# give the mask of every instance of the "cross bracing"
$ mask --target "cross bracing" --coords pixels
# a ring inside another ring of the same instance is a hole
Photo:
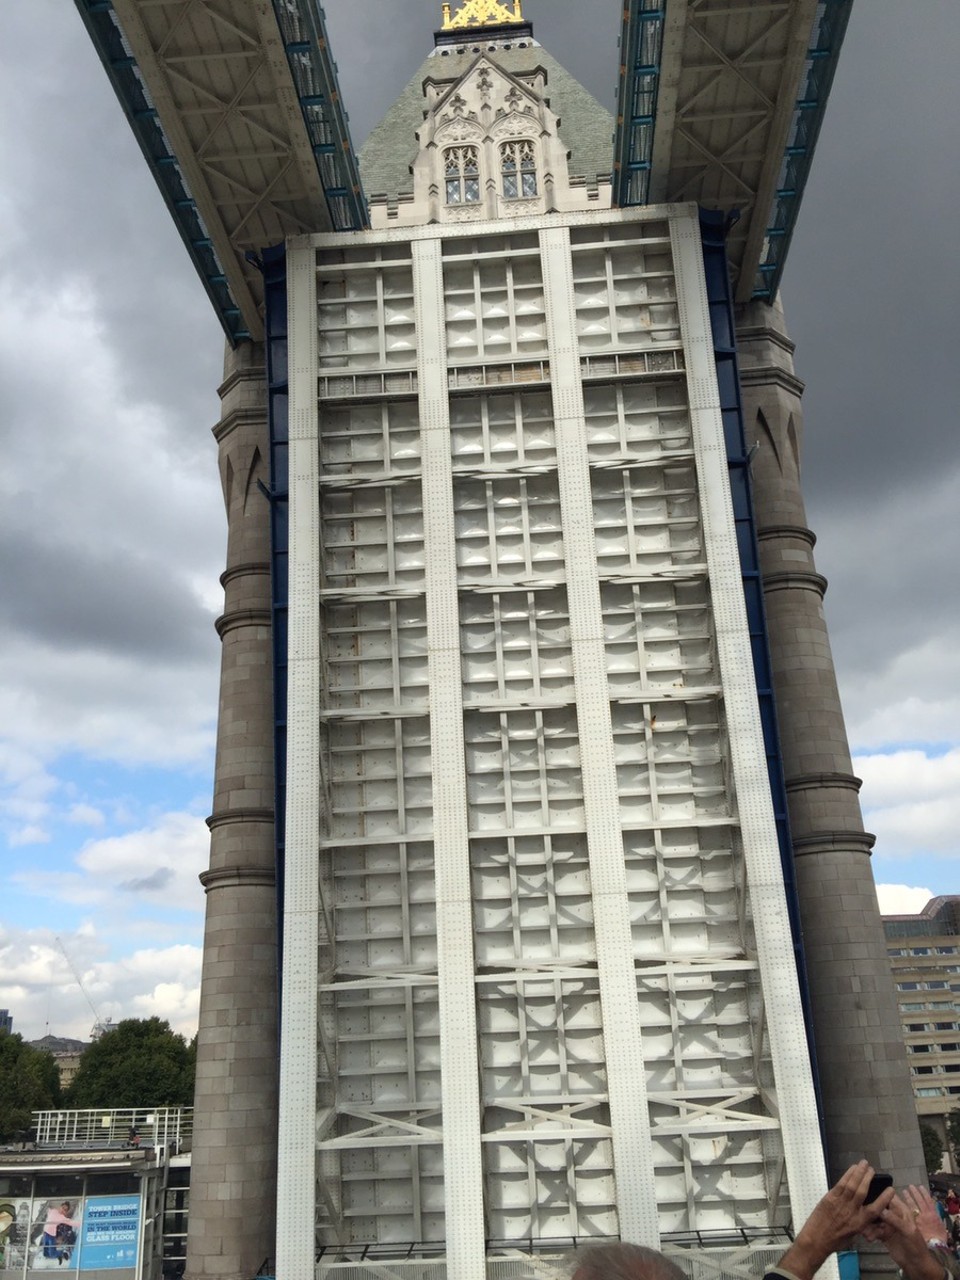
[[[624,8],[616,142],[616,200],[621,206],[693,199],[706,208],[724,210],[732,216],[727,245],[738,301],[775,295],[850,10],[850,0],[667,0],[631,0]]]
[[[304,231],[357,229],[367,224],[367,215],[321,10],[315,0],[272,0],[272,4],[251,6],[236,0],[75,0],[226,333],[232,341],[262,334],[262,285],[256,259],[265,247]],[[776,294],[853,0],[629,0],[624,9],[618,84],[618,126],[614,143],[615,201],[621,206],[689,199],[732,213],[728,249],[739,301]]]
[[[725,464],[707,430],[713,364],[694,339],[700,237],[652,215],[571,215],[570,226],[371,234],[341,249],[331,237],[301,241],[291,260],[291,315],[304,318],[290,422],[300,423],[290,580],[310,567],[307,593],[291,598],[291,643],[301,669],[291,688],[291,776],[294,812],[322,797],[308,828],[287,836],[288,894],[284,1025],[302,996],[316,1002],[316,1056],[281,1050],[288,1102],[281,1107],[281,1216],[285,1186],[315,1185],[316,1246],[333,1274],[361,1241],[391,1262],[443,1248],[448,1275],[479,1277],[485,1241],[632,1238],[729,1230],[781,1232],[820,1186],[816,1120],[755,697],[732,673],[749,660],[734,533],[724,506]],[[304,1106],[319,1115],[313,1152],[295,1138]],[[314,992],[303,992],[299,956],[319,956]]]
[[[230,340],[262,336],[262,283],[257,258],[265,247],[304,231],[363,227],[367,218],[320,10],[309,0],[277,0],[271,5],[242,3],[238,0],[77,0],[77,5]]]

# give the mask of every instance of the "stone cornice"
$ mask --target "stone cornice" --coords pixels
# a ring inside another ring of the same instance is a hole
[[[801,398],[805,388],[804,382],[787,369],[772,365],[752,366],[748,364],[740,364],[740,379],[742,387],[768,386],[772,384],[780,387]]]
[[[272,808],[238,808],[218,809],[206,819],[206,824],[211,831],[224,825],[250,823],[268,823],[272,825],[274,820],[274,812]]]
[[[270,564],[268,560],[260,562],[244,562],[228,566],[220,576],[219,581],[225,589],[229,583],[240,577],[270,575]]]
[[[792,539],[807,542],[811,549],[816,546],[817,538],[813,531],[805,526],[783,525],[768,525],[757,528],[757,536],[759,541],[765,541],[777,538]]]
[[[236,367],[227,374],[218,388],[218,394],[221,399],[237,386],[247,381],[264,381],[266,374],[265,359],[262,363],[254,364],[248,364]]]
[[[794,571],[773,573],[762,577],[764,592],[791,590],[804,590],[811,591],[823,598],[828,585],[826,578],[816,572],[796,570]]]
[[[275,887],[276,883],[275,869],[266,867],[259,868],[253,867],[233,866],[221,868],[210,869],[200,874],[199,879],[206,893],[216,889],[243,887]]]
[[[792,842],[795,857],[842,852],[859,852],[869,856],[876,841],[876,835],[863,831],[849,830],[847,831],[823,831],[796,838]]]
[[[253,426],[260,430],[266,435],[267,429],[267,408],[265,403],[261,406],[243,406],[228,410],[212,428],[212,433],[218,444],[222,444],[233,432],[245,426]]]
[[[738,348],[742,349],[747,343],[754,341],[767,342],[780,348],[792,356],[797,346],[786,333],[772,326],[756,325],[735,325],[735,331]]]
[[[859,794],[862,784],[862,780],[851,774],[832,772],[799,775],[786,780],[785,787],[788,793],[825,788],[836,788],[849,790]]]
[[[262,609],[242,609],[223,614],[215,622],[215,628],[221,639],[230,631],[247,627],[271,626],[271,611],[267,608]]]

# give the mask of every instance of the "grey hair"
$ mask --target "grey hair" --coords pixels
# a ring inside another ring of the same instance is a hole
[[[622,1242],[584,1247],[575,1251],[570,1257],[568,1274],[572,1280],[687,1280],[685,1273],[673,1262],[656,1250],[644,1246]]]

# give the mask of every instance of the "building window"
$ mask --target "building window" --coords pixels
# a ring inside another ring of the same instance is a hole
[[[938,946],[936,949],[936,953],[942,955],[949,955],[956,954],[956,946]]]
[[[935,1024],[935,1030],[941,1031],[946,1030],[948,1031],[956,1029],[956,1024],[953,1022],[939,1022]]]
[[[901,991],[914,991],[919,989],[919,984],[916,982],[901,982],[897,984],[897,989]]]
[[[922,1010],[926,1006],[921,1002],[904,1002],[901,1006],[902,1011],[916,1012]]]
[[[960,1050],[960,1043],[954,1042],[945,1042],[940,1045],[941,1052],[955,1052]]]
[[[929,955],[929,948],[925,947],[912,948],[911,954],[918,956],[924,956]]]
[[[942,1089],[933,1087],[925,1087],[916,1089],[916,1097],[933,1097],[942,1096]]]
[[[910,1024],[906,1024],[906,1030],[909,1032],[925,1032],[928,1028],[928,1024],[924,1023],[914,1023]]]
[[[480,199],[480,185],[478,152],[476,147],[470,146],[449,148],[444,154],[446,203],[452,205],[478,203]]]
[[[932,1047],[928,1044],[915,1044],[913,1045],[908,1045],[907,1048],[908,1053],[929,1053]]]
[[[538,190],[535,155],[533,143],[525,140],[503,144],[500,149],[500,153],[503,196],[508,199],[528,198],[537,196]]]
[[[930,1066],[911,1067],[911,1071],[913,1075],[930,1075],[934,1073],[934,1068]]]
[[[944,981],[930,981],[925,984],[925,988],[929,990],[945,989],[948,984]]]

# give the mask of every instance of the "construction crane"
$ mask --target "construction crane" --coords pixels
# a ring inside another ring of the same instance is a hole
[[[93,1014],[95,1021],[90,1034],[91,1041],[95,1041],[108,1031],[113,1029],[113,1023],[111,1019],[103,1019],[81,980],[80,974],[67,951],[63,942],[59,935],[55,935],[55,942],[63,955],[74,978]]]

